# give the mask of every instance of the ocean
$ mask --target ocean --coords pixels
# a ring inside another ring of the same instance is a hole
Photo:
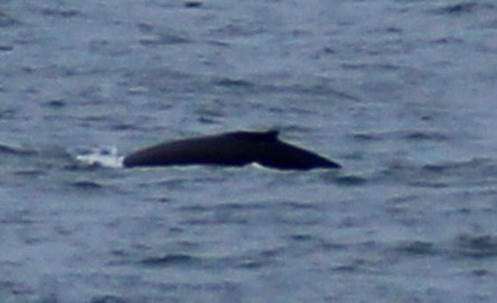
[[[51,1],[3,0],[0,9],[0,302],[13,303],[255,302],[495,302],[497,287],[497,102],[497,4],[489,0],[376,0],[297,1],[285,0],[226,1],[126,0]],[[141,148],[165,141],[239,130],[258,130],[279,129],[282,140],[304,147],[342,164],[341,170],[279,171],[252,165],[239,168],[198,166],[125,169],[121,165],[122,156]]]

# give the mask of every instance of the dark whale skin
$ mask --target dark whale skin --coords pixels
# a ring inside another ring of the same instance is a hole
[[[126,167],[149,166],[197,165],[242,166],[253,163],[257,163],[263,166],[284,170],[307,170],[317,168],[337,169],[341,165],[314,153],[279,140],[277,131],[272,130],[264,132],[257,132],[241,131],[201,137],[168,142],[137,151],[125,157],[122,164]]]

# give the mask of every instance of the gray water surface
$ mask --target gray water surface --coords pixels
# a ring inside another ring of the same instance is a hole
[[[440,1],[389,0],[371,1],[189,1],[33,1],[9,0],[0,2],[0,301],[5,302],[354,302],[494,302],[497,292],[497,106],[497,5],[492,1]],[[247,130],[280,129],[282,139],[313,150],[344,165],[341,171],[282,172],[253,166],[238,168],[198,167],[179,168],[121,169],[118,161],[124,154],[161,141],[242,129]]]

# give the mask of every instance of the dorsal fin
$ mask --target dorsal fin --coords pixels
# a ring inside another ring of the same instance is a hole
[[[280,131],[272,129],[274,130],[269,130],[262,133],[261,132],[261,136],[264,140],[271,141],[276,141],[278,138],[279,132]]]

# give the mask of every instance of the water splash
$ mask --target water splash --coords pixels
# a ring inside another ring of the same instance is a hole
[[[124,157],[119,155],[116,147],[96,147],[82,152],[76,156],[77,160],[87,165],[98,165],[103,167],[118,168],[123,167],[122,163]]]

